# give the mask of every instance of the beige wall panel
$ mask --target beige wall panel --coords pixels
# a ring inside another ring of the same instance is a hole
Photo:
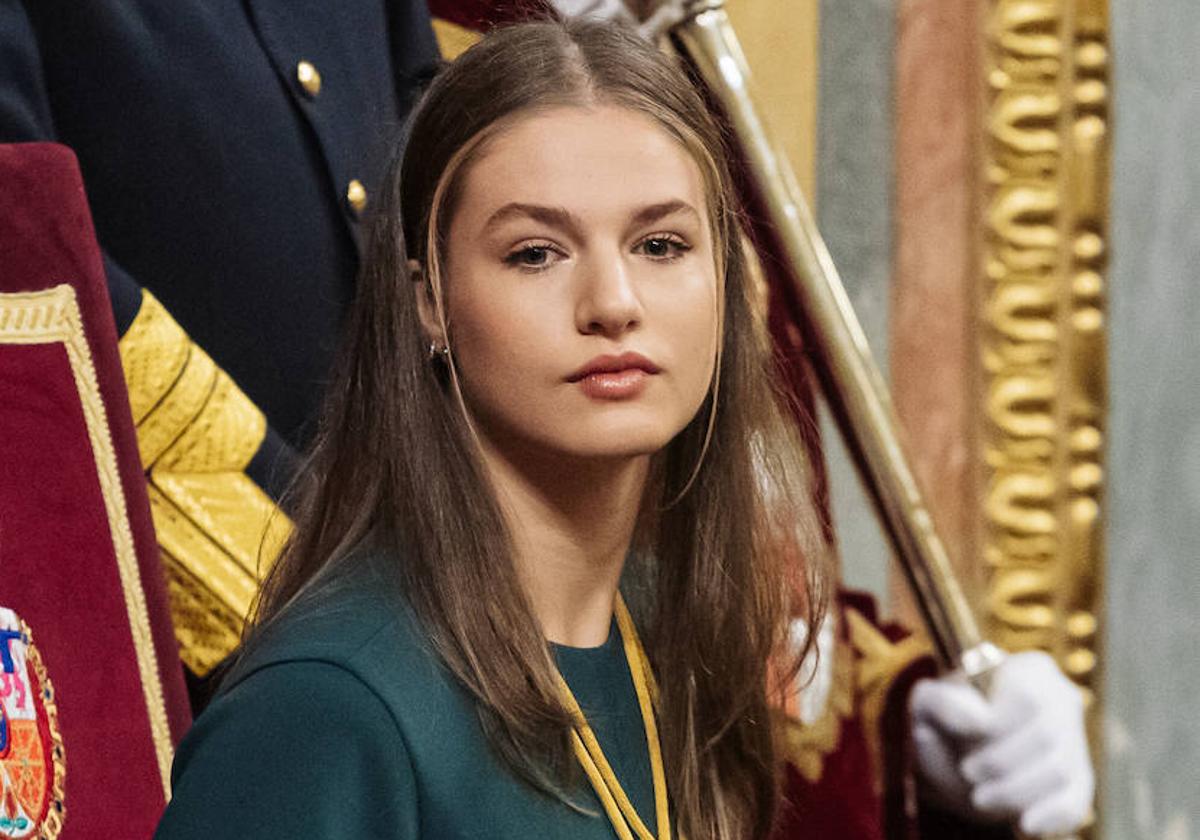
[[[808,201],[814,202],[818,39],[818,0],[727,0],[727,11],[736,30],[754,75],[758,94],[770,128],[783,145]]]
[[[895,267],[891,305],[891,367],[894,399],[914,468],[938,528],[969,596],[978,594],[979,574],[971,541],[975,512],[973,368],[975,359],[974,312],[974,192],[977,184],[976,159],[979,0],[904,0],[899,4],[896,49],[896,208]],[[903,615],[917,622],[903,582],[896,577],[892,586]]]

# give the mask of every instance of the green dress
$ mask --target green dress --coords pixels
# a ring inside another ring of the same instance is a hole
[[[155,835],[158,840],[385,838],[389,840],[455,840],[459,838],[609,840],[616,835],[582,772],[572,799],[591,814],[574,810],[517,779],[490,751],[471,698],[435,658],[415,617],[383,568],[386,557],[361,557],[315,595],[288,609],[232,671],[220,693],[181,743],[172,771],[173,796]],[[648,828],[656,832],[648,750],[634,688],[615,623],[605,644],[595,649],[553,647],[560,669],[584,711],[620,781]]]

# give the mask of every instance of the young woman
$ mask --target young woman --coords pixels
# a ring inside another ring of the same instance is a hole
[[[264,587],[253,633],[215,700],[180,747],[160,838],[668,838],[760,838],[769,831],[778,793],[767,662],[780,663],[797,597],[813,627],[822,575],[797,565],[810,515],[801,450],[776,402],[768,346],[753,311],[720,137],[702,101],[672,60],[632,35],[607,25],[534,23],[493,33],[441,73],[418,108],[402,160],[393,166],[379,200],[346,351],[299,501],[294,538]]]

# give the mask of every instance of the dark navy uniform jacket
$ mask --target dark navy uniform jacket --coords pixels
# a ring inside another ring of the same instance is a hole
[[[304,443],[357,272],[360,216],[405,114],[439,58],[424,0],[0,0],[0,142],[58,140],[78,154],[108,273],[119,331],[123,331],[141,306],[140,287],[148,289],[265,413],[272,429],[294,447]]]

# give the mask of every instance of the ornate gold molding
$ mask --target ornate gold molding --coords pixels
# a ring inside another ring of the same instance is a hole
[[[1107,263],[1109,158],[1108,7],[1106,0],[993,0],[988,4],[982,55],[985,86],[981,140],[982,187],[980,442],[982,446],[982,558],[987,572],[982,611],[990,638],[1010,650],[1041,649],[1052,653],[1090,701],[1095,748],[1099,706],[1103,565],[1102,504],[1106,390],[1104,279]]]

